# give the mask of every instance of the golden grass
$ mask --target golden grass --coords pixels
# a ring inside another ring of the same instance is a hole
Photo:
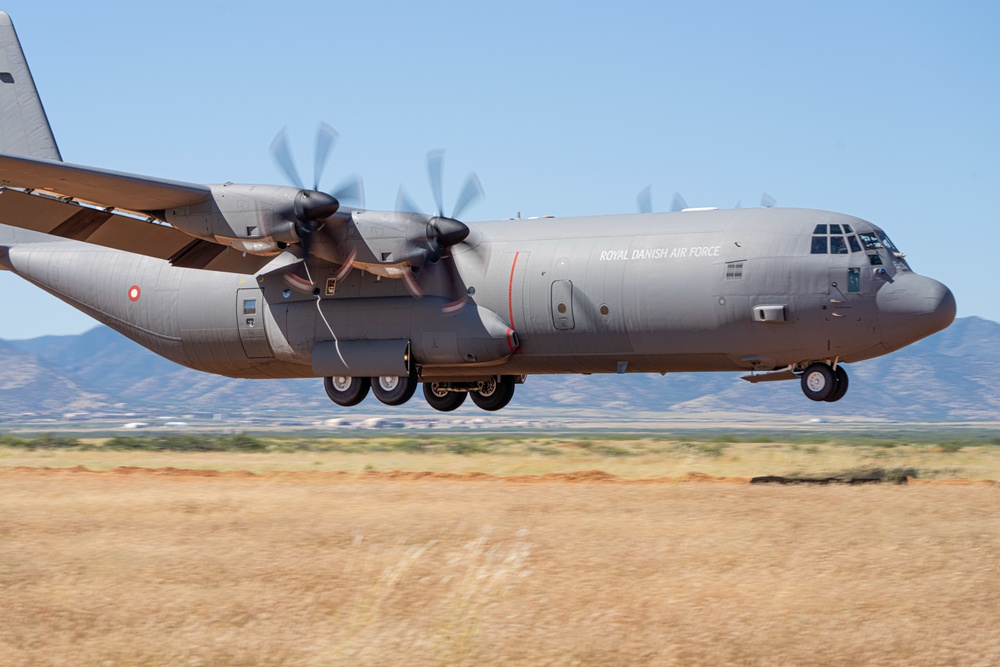
[[[1000,539],[997,486],[779,487],[716,484],[522,483],[499,481],[396,481],[362,475],[294,475],[197,477],[7,469],[0,471],[0,659],[3,665],[644,665],[1000,664]],[[177,467],[191,455],[160,455],[152,461]]]

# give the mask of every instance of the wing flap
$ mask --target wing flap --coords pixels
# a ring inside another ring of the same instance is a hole
[[[152,211],[191,205],[206,200],[212,193],[207,186],[106,170],[43,159],[5,154],[0,154],[0,185],[26,189],[47,191],[53,194],[83,199],[106,206],[139,211]]]
[[[41,195],[15,190],[0,188],[0,224],[2,224],[170,261],[177,266],[253,275],[275,258],[241,253],[222,245],[196,239],[167,225]]]

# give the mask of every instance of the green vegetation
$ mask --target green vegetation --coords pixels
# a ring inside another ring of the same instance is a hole
[[[21,438],[9,435],[4,435],[0,436],[0,446],[28,449],[28,450],[45,449],[55,449],[78,448],[85,447],[82,443],[75,438],[46,433],[29,438]]]
[[[1000,440],[995,431],[954,428],[937,430],[873,428],[869,430],[845,430],[841,432],[816,432],[793,429],[779,430],[766,435],[754,430],[679,430],[672,432],[599,433],[595,434],[521,432],[481,434],[458,433],[392,434],[352,432],[346,436],[247,434],[230,435],[178,433],[105,437],[44,433],[33,435],[0,434],[0,447],[28,450],[96,450],[166,452],[265,452],[288,453],[304,452],[356,454],[371,453],[437,454],[521,456],[525,455],[551,457],[569,455],[617,458],[642,456],[691,457],[714,459],[738,455],[733,448],[756,444],[760,450],[777,448],[796,453],[816,454],[831,448],[856,449],[858,455],[874,459],[896,458],[906,452],[924,451],[951,454],[975,450],[989,453],[1000,448]]]
[[[241,452],[264,451],[268,448],[262,440],[243,434],[227,436],[175,435],[159,436],[127,437],[115,437],[104,443],[104,447],[113,450],[174,451],[237,451]]]

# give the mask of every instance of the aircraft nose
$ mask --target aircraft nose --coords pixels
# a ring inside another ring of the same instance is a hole
[[[956,304],[954,296],[947,286],[931,278],[910,273],[897,273],[893,281],[884,285],[876,294],[876,303],[879,311],[884,342],[890,350],[896,350],[948,327],[955,318]]]

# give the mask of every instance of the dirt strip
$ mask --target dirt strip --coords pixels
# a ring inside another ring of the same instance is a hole
[[[614,484],[667,484],[702,483],[743,485],[760,478],[715,476],[693,471],[678,477],[624,478],[597,469],[557,473],[501,476],[478,472],[457,473],[445,472],[393,470],[389,471],[369,470],[357,474],[341,471],[276,471],[258,473],[242,470],[181,469],[172,467],[152,468],[125,466],[107,470],[92,470],[79,465],[71,467],[0,466],[0,476],[7,475],[48,477],[58,475],[135,476],[194,478],[242,478],[275,479],[429,481],[501,482],[523,484],[553,483]],[[960,479],[936,480],[907,477],[904,484],[930,486],[999,486],[998,481]],[[810,482],[793,478],[780,478],[791,484]],[[822,483],[851,483],[848,481],[826,480]],[[897,482],[887,480],[891,485]]]

